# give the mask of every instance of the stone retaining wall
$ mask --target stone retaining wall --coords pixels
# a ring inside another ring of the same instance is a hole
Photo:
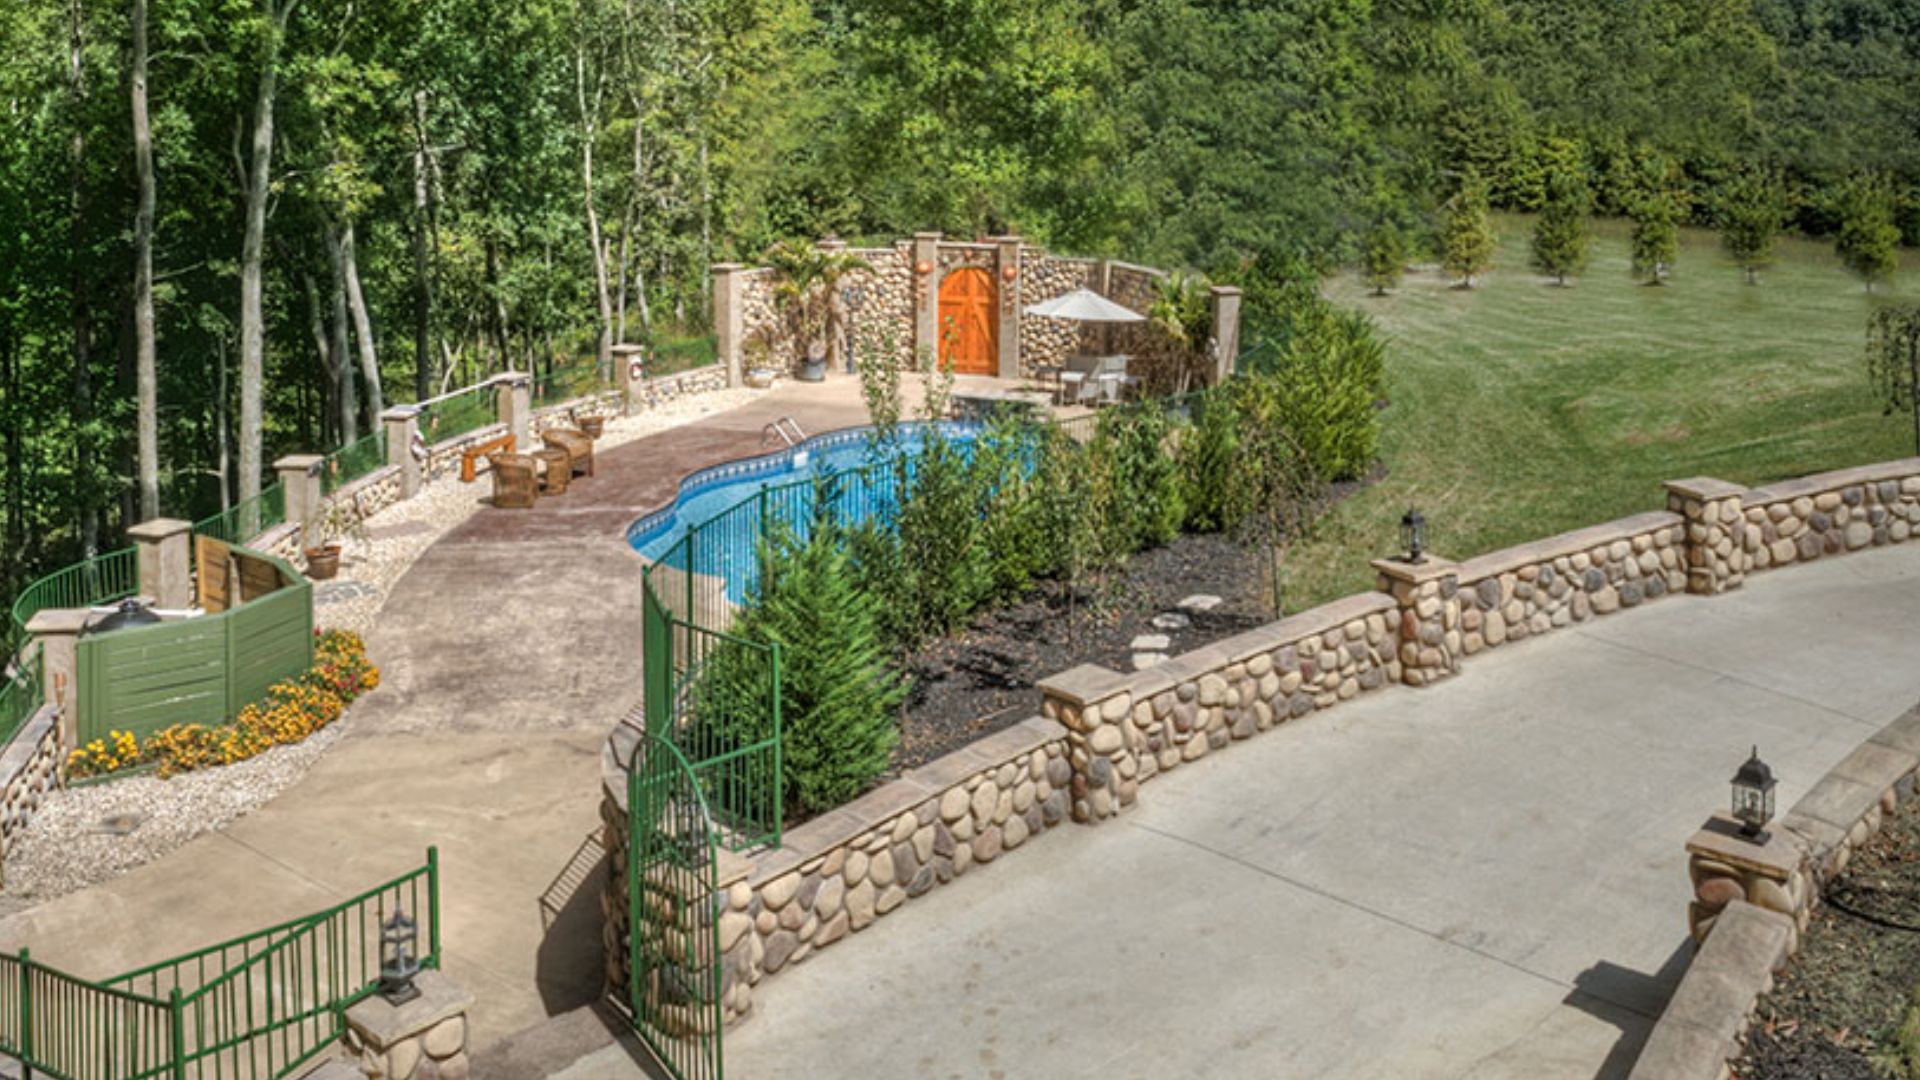
[[[4,880],[4,859],[18,833],[26,828],[47,792],[57,783],[67,747],[62,746],[58,709],[50,704],[44,706],[25,721],[0,755],[0,880]]]
[[[1743,493],[1741,502],[1746,523],[1745,546],[1753,572],[1909,539],[1920,524],[1920,459],[1907,459],[1791,481]]]
[[[719,882],[727,900],[716,906],[726,1022],[732,1023],[752,1010],[752,988],[761,981],[870,926],[903,905],[1018,848],[1066,819],[1068,811],[1066,732],[1056,723],[1035,718],[983,739],[914,770],[848,804],[786,832],[781,848],[744,858],[729,856],[722,859]],[[627,982],[629,917],[625,872],[628,842],[625,768],[640,735],[634,727],[618,726],[603,752],[603,833],[611,871],[602,892],[608,985],[621,994]]]
[[[1738,1056],[1755,1002],[1794,952],[1827,883],[1846,868],[1854,850],[1879,831],[1887,815],[1913,796],[1920,762],[1920,707],[1916,707],[1865,741],[1817,782],[1760,842],[1745,839],[1726,815],[1716,815],[1688,844],[1693,899],[1689,905],[1689,927],[1700,948],[1655,1027],[1631,1075],[1631,1080],[1718,1080],[1729,1075],[1728,1061]]]
[[[1020,259],[1020,306],[1024,307],[1050,300],[1079,288],[1100,289],[1098,260],[1055,256],[1035,247],[1023,247]],[[1038,365],[1060,366],[1069,356],[1090,351],[1097,341],[1098,328],[1082,326],[1065,320],[1024,316],[1020,321],[1019,336],[1023,374],[1031,375]]]
[[[1675,513],[1654,512],[1477,557],[1458,564],[1457,574],[1463,654],[1468,655],[1635,606],[1685,589],[1684,520]]]

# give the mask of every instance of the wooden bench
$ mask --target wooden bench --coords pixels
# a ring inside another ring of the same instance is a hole
[[[512,453],[515,449],[515,437],[510,433],[472,446],[463,452],[460,478],[463,483],[471,483],[475,481],[477,474],[476,466],[478,461],[495,453]]]

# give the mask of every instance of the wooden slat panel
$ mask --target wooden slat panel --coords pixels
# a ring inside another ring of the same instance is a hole
[[[303,582],[246,605],[229,616],[229,709],[235,713],[246,704],[263,698],[272,684],[299,674],[312,664],[311,586]]]
[[[199,606],[210,614],[216,614],[227,610],[231,603],[228,580],[228,561],[230,557],[230,545],[209,536],[195,536],[195,545]]]
[[[271,561],[248,554],[243,551],[235,551],[234,558],[239,570],[241,601],[244,604],[278,591],[284,585],[279,568]]]

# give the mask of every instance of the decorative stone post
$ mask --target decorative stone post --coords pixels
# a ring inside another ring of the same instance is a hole
[[[70,748],[77,746],[77,728],[80,692],[77,679],[77,639],[91,614],[85,609],[46,609],[37,613],[26,625],[26,632],[42,647],[42,671],[44,700],[58,707],[61,745]]]
[[[1213,380],[1216,386],[1235,373],[1235,366],[1239,350],[1242,289],[1230,286],[1212,286],[1211,293],[1213,334],[1211,344],[1214,365]]]
[[[1392,596],[1400,608],[1399,647],[1403,683],[1413,686],[1424,686],[1456,674],[1462,651],[1457,564],[1447,559],[1428,555],[1420,564],[1396,559],[1377,559],[1371,564],[1379,576],[1379,590]]]
[[[300,530],[303,544],[307,528],[316,520],[322,506],[323,488],[321,471],[326,459],[319,455],[286,455],[273,463],[284,492],[286,521]]]
[[[1072,816],[1075,821],[1094,825],[1136,801],[1138,787],[1139,753],[1145,742],[1135,723],[1132,679],[1098,665],[1083,664],[1039,683],[1044,696],[1042,715],[1068,728],[1068,761],[1071,771]]]
[[[1705,476],[1666,482],[1669,511],[1683,515],[1686,522],[1686,544],[1687,588],[1690,593],[1711,595],[1740,588],[1750,559],[1746,546],[1746,528],[1742,487]]]
[[[179,609],[191,606],[193,599],[191,572],[192,554],[192,524],[184,520],[155,518],[127,529],[127,534],[136,544],[140,595],[150,598],[156,607]]]
[[[380,417],[386,429],[388,464],[399,469],[399,499],[409,499],[418,494],[422,481],[424,455],[416,453],[415,444],[418,437],[418,408],[414,406],[396,406],[385,411]]]
[[[1021,291],[1022,279],[1021,257],[1022,239],[1017,235],[994,237],[996,252],[996,286],[999,305],[998,332],[998,378],[1012,380],[1021,379],[1024,374],[1020,353]]]
[[[525,454],[531,450],[531,377],[528,373],[508,372],[498,377],[496,384],[496,414],[498,420],[514,438],[514,450]]]
[[[648,384],[645,346],[623,343],[611,346],[614,385],[621,387],[624,415],[630,415],[637,409],[652,404],[647,399]]]
[[[1810,916],[1809,875],[1801,849],[1788,831],[1777,824],[1762,843],[1741,835],[1740,823],[1725,813],[1715,813],[1686,844],[1689,860],[1689,875],[1695,893],[1688,909],[1689,930],[1696,944],[1704,942],[1721,912],[1736,899],[1794,918],[1797,929],[1804,930]]]
[[[376,993],[347,1009],[344,1039],[349,1051],[359,1056],[366,1076],[383,1080],[466,1080],[470,1072],[468,1014],[474,1002],[474,996],[439,970],[424,970],[414,980],[420,996],[397,1006]]]
[[[734,262],[713,265],[713,311],[718,359],[726,367],[728,388],[736,388],[742,385],[746,267]]]
[[[911,364],[918,364],[923,349],[937,356],[939,343],[938,298],[941,276],[938,249],[942,234],[937,231],[917,232],[913,236],[910,271],[912,276],[914,302]]]

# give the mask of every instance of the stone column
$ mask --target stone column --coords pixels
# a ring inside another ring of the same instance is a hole
[[[37,613],[27,624],[26,631],[42,648],[42,675],[45,701],[58,707],[62,745],[68,748],[77,746],[77,724],[80,692],[77,679],[77,639],[91,614],[85,609],[46,609]]]
[[[184,520],[157,518],[136,525],[127,530],[128,537],[134,541],[137,549],[139,594],[151,599],[156,607],[177,609],[191,607],[193,600],[192,577],[192,524]]]
[[[1740,588],[1750,559],[1746,546],[1746,528],[1742,487],[1705,476],[1666,482],[1669,511],[1683,515],[1686,522],[1686,545],[1687,588],[1690,593],[1711,595]]]
[[[302,454],[284,456],[273,463],[284,492],[286,521],[301,530],[303,544],[307,528],[316,520],[322,507],[323,495],[322,470],[326,459],[319,455]]]
[[[920,364],[922,349],[937,357],[939,343],[938,298],[941,275],[938,250],[941,232],[916,232],[913,237],[910,272],[912,276],[914,303],[910,362],[914,365]]]
[[[346,1010],[344,1041],[349,1052],[358,1056],[366,1076],[402,1080],[436,1080],[468,1077],[471,1066],[468,1049],[471,1040],[467,1016],[475,997],[439,970],[425,970],[414,981],[420,995],[404,1004],[394,1005],[377,993]]]
[[[1020,354],[1021,294],[1022,277],[1021,256],[1022,242],[1018,234],[993,238],[996,249],[996,285],[999,307],[998,330],[998,377],[1002,379],[1021,379],[1025,373]]]
[[[1740,823],[1724,813],[1715,813],[1687,843],[1689,874],[1694,893],[1688,909],[1688,928],[1696,944],[1704,942],[1719,914],[1736,898],[1794,919],[1796,930],[1805,930],[1811,911],[1810,874],[1800,847],[1777,822],[1771,832],[1751,840],[1740,833]],[[1795,943],[1790,937],[1789,952],[1795,951]]]
[[[713,265],[713,322],[719,361],[726,367],[728,388],[734,388],[742,385],[746,272],[748,268],[740,264],[724,263]]]
[[[1379,589],[1393,597],[1400,609],[1399,648],[1403,682],[1412,686],[1424,686],[1456,674],[1462,651],[1457,564],[1446,559],[1428,555],[1418,564],[1396,559],[1376,559],[1371,564],[1377,572]]]
[[[1211,293],[1213,334],[1210,346],[1212,350],[1214,384],[1219,384],[1235,373],[1235,366],[1240,346],[1240,314],[1242,299],[1242,289],[1230,286],[1212,286]]]
[[[651,404],[647,399],[648,384],[645,346],[624,343],[612,346],[612,351],[614,385],[621,388],[624,414],[628,415]]]
[[[532,449],[531,414],[531,375],[518,372],[508,372],[499,376],[496,385],[496,409],[498,422],[505,426],[508,433],[514,437],[515,452],[526,453]]]
[[[1057,721],[1068,729],[1068,759],[1073,820],[1094,825],[1132,804],[1137,798],[1140,748],[1145,746],[1134,719],[1134,687],[1130,678],[1098,665],[1084,664],[1042,681],[1043,717]]]
[[[388,463],[399,469],[399,498],[408,499],[418,494],[422,481],[424,455],[416,451],[415,443],[418,436],[418,409],[414,406],[396,406],[385,411],[380,418],[386,430]]]

